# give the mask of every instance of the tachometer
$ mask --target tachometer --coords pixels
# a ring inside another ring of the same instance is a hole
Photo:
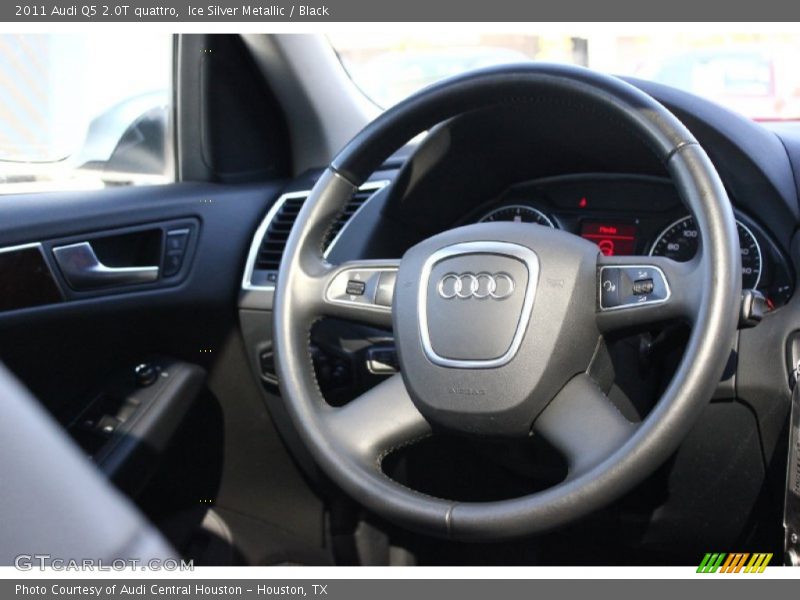
[[[660,233],[650,251],[650,255],[664,256],[680,262],[685,262],[691,260],[698,250],[699,232],[692,217],[688,216],[680,219],[670,225]],[[738,220],[736,221],[741,251],[742,269],[742,285],[744,289],[756,289],[760,281],[762,264],[761,250],[757,240],[749,228]]]
[[[510,205],[497,208],[480,218],[480,222],[510,221],[515,222],[532,223],[555,228],[555,224],[549,217],[539,210],[529,206],[523,205]]]

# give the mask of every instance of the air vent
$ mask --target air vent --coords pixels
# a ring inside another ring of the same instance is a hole
[[[255,270],[268,271],[278,271],[282,255],[291,229],[309,192],[298,192],[286,195],[280,199],[261,242],[254,266]],[[336,238],[350,219],[375,192],[384,186],[387,182],[370,182],[361,187],[354,195],[328,233],[324,246],[327,248]]]
[[[292,227],[303,204],[307,198],[307,194],[298,194],[285,197],[272,218],[263,238],[256,259],[255,268],[261,270],[278,271],[282,254]]]

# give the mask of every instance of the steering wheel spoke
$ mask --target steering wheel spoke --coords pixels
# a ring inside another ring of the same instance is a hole
[[[698,257],[688,262],[678,262],[664,257],[646,256],[623,256],[602,257],[597,262],[597,322],[601,331],[606,332],[623,329],[636,329],[658,322],[676,319],[693,320],[699,302],[703,284],[700,275]]]
[[[567,459],[570,479],[585,472],[602,462],[623,444],[637,430],[637,424],[627,420],[619,411],[591,377],[585,374],[580,374],[568,382],[540,415],[534,423],[534,431],[549,441]]]
[[[383,327],[392,327],[392,302],[399,261],[386,260],[374,261],[364,260],[347,262],[329,269],[319,279],[318,303],[314,308],[315,316],[337,317],[361,323]]]
[[[431,427],[414,405],[403,383],[402,376],[398,374],[382,382],[345,406],[325,412],[324,421],[332,437],[340,442],[346,451],[358,460],[366,464],[379,465],[380,459],[394,449],[430,435]]]

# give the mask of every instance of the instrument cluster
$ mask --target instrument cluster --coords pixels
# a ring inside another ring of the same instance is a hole
[[[551,178],[515,186],[489,204],[481,207],[467,218],[465,222],[514,221],[561,229],[571,232],[595,243],[604,255],[652,255],[665,256],[678,261],[688,261],[699,251],[701,239],[693,218],[682,204],[672,183],[666,179],[645,176],[603,175],[582,175]],[[792,274],[783,253],[756,220],[735,209],[742,262],[742,283],[744,289],[757,289],[764,294],[771,310],[788,303],[794,290]]]

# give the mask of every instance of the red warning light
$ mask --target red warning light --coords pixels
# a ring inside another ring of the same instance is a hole
[[[588,204],[587,198],[586,197],[582,197],[579,201],[578,205],[580,209],[581,208],[585,208]]]

